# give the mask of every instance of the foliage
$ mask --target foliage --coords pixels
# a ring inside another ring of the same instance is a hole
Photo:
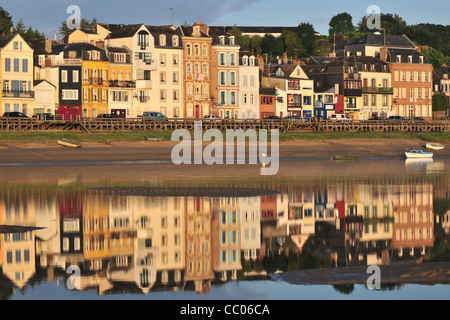
[[[400,36],[404,34],[408,33],[408,27],[406,21],[402,19],[399,15],[387,13],[388,14],[381,13],[380,18],[381,16],[381,28],[384,28],[387,35],[396,35]],[[363,16],[359,22],[356,27],[356,32],[359,34],[366,34],[379,31],[380,30],[375,30],[371,29],[367,26],[367,22],[369,17]]]
[[[301,43],[300,58],[305,58],[311,56],[316,55],[317,47],[317,36],[315,35],[315,31],[313,25],[308,23],[301,23],[297,28],[297,34],[299,39]]]
[[[240,45],[240,50],[245,51],[249,51],[250,49],[251,40],[248,36],[244,35],[243,34],[241,30],[235,25],[235,27],[234,25],[230,31],[230,34],[234,36],[236,40],[236,43]]]
[[[345,12],[333,16],[329,23],[329,35],[332,36],[335,34],[343,34],[343,35],[351,37],[355,32],[355,28],[352,21],[352,17],[349,13]]]
[[[269,54],[272,58],[278,56],[282,56],[285,50],[284,49],[284,45],[283,41],[284,40],[279,37],[278,38],[270,34],[267,34],[262,38],[261,43],[261,50],[263,54]]]
[[[0,30],[4,31],[6,33],[10,33],[11,27],[13,27],[13,20],[11,16],[8,11],[7,11],[2,7],[0,7]]]
[[[45,35],[37,30],[32,28],[31,26],[27,28],[21,17],[17,22],[15,26],[12,18],[8,11],[1,7],[0,8],[0,30],[1,30],[8,34],[12,31],[10,30],[13,29],[15,33],[19,33],[24,39],[37,39],[43,41],[45,40]]]
[[[297,58],[300,56],[300,52],[302,48],[302,45],[299,38],[296,33],[291,31],[283,30],[281,37],[283,39],[285,47],[285,51],[288,57],[293,58]]]
[[[433,246],[425,258],[425,261],[430,262],[441,262],[445,261],[446,262],[450,261],[450,244],[444,242],[444,241],[440,240],[436,240]]]
[[[91,20],[84,18],[82,18],[80,22],[80,29],[90,29],[94,28],[97,23],[97,21],[95,17]],[[67,22],[68,21],[63,21],[62,20],[61,25],[59,28],[59,33],[64,37],[68,35],[75,30],[72,30],[74,29],[68,27]]]
[[[449,102],[447,96],[441,93],[437,94],[434,94],[432,98],[432,110],[435,111],[444,111],[449,109]]]

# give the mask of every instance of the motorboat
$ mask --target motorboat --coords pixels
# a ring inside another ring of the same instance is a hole
[[[406,158],[432,158],[433,156],[433,152],[426,152],[420,149],[413,149],[411,150],[405,151],[404,155],[405,153]]]

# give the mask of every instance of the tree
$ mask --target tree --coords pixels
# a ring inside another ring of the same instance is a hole
[[[262,37],[259,35],[254,35],[251,39],[251,45],[253,54],[261,55],[262,53],[261,42],[262,44]]]
[[[381,28],[385,29],[386,34],[392,35],[396,35],[400,36],[409,32],[409,28],[405,20],[402,19],[399,15],[395,14],[391,14],[389,13],[385,14],[381,13],[380,17],[381,21]],[[367,23],[368,17],[364,15],[356,27],[356,32],[366,34],[379,31],[378,29],[369,29]]]
[[[285,51],[288,57],[294,58],[298,58],[300,57],[301,47],[301,42],[296,33],[291,31],[283,30],[281,36],[284,42],[285,47]]]
[[[432,110],[435,111],[445,111],[449,109],[449,102],[447,96],[441,93],[437,93],[439,94],[434,94],[432,98]]]
[[[12,26],[13,28],[13,21],[8,11],[7,11],[2,7],[0,7],[0,30],[4,31],[6,33],[10,33],[11,29]]]
[[[261,49],[263,54],[266,53],[270,55],[277,56],[281,56],[284,52],[284,45],[283,40],[274,36],[270,34],[266,34],[262,39],[261,44]]]
[[[81,20],[80,25],[80,29],[90,29],[94,28],[97,23],[97,21],[95,17],[94,17],[91,22],[89,19],[83,18]],[[68,35],[75,30],[67,26],[67,21],[62,21],[60,26],[59,29],[60,34],[64,37]]]
[[[245,51],[249,51],[250,49],[250,43],[251,41],[249,37],[243,34],[241,30],[235,25],[235,27],[234,25],[230,31],[230,34],[234,36],[236,40],[236,43],[240,45],[240,50]]]
[[[297,28],[296,32],[301,43],[300,57],[305,58],[311,56],[316,55],[317,45],[317,37],[313,25],[309,23],[300,23]]]
[[[338,14],[333,17],[332,18],[329,23],[329,35],[332,36],[335,34],[342,34],[346,36],[351,37],[355,32],[355,28],[352,21],[352,16],[348,13],[345,12]]]

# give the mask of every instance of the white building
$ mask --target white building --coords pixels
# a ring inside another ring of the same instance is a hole
[[[260,119],[259,100],[259,72],[258,61],[255,56],[248,52],[240,52],[239,78],[239,89],[240,95],[239,114],[241,119]]]

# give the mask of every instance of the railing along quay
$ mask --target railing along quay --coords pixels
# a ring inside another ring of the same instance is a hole
[[[201,122],[203,130],[214,128],[223,131],[229,129],[235,130],[240,129],[244,130],[253,129],[257,130],[266,129],[277,129],[281,132],[360,132],[450,132],[450,120],[416,121],[407,120],[403,121],[377,120],[373,121],[303,121],[295,121],[271,119],[253,120],[228,119],[220,120],[202,120]],[[196,122],[201,120],[190,119],[166,119],[162,120],[156,119],[129,118],[103,119],[92,118],[77,120],[41,120],[26,118],[0,118],[0,131],[70,131],[93,132],[132,131],[174,130],[181,129],[194,130]]]

